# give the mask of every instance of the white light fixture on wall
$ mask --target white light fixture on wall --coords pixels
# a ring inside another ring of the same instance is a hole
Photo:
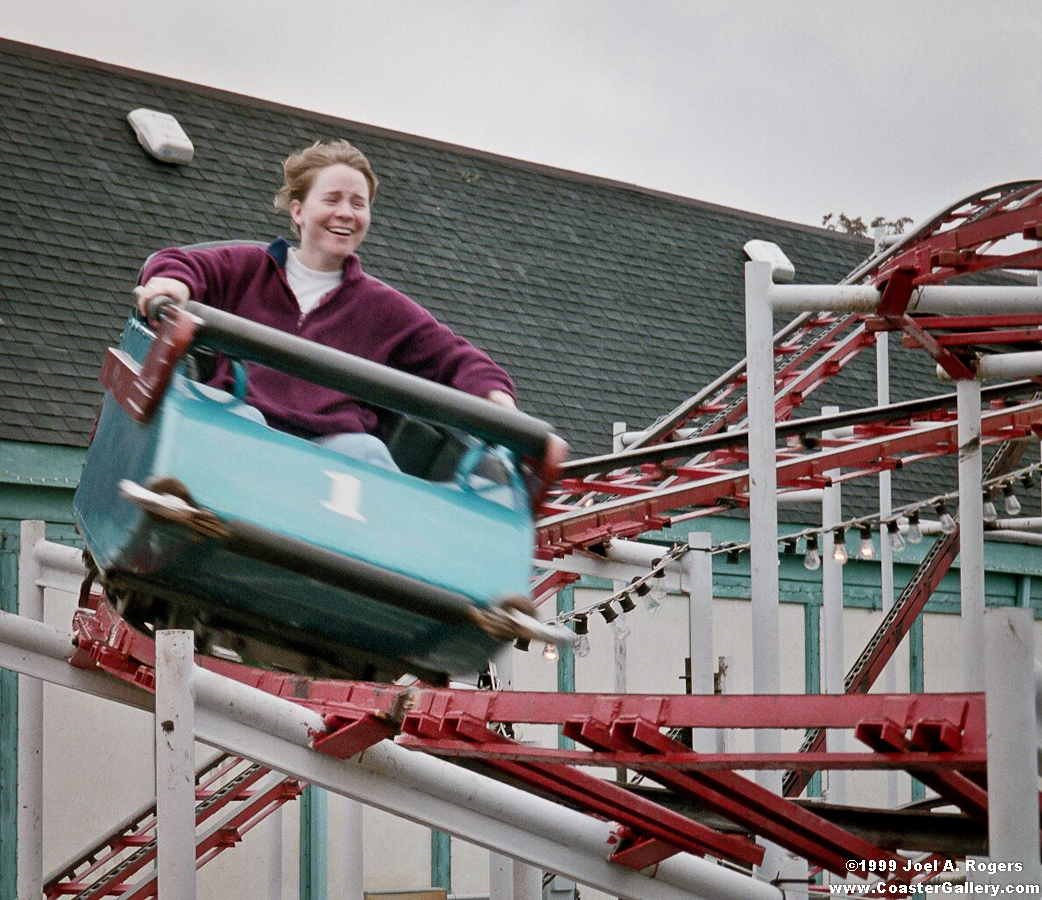
[[[128,114],[127,119],[134,131],[141,146],[152,156],[162,162],[174,165],[188,164],[193,159],[194,149],[192,143],[174,116],[169,114],[145,108],[138,108]]]

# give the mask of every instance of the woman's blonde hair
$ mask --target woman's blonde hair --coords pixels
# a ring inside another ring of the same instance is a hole
[[[327,142],[318,142],[287,157],[284,163],[284,183],[275,196],[274,203],[276,210],[288,211],[292,200],[303,202],[307,196],[319,171],[331,165],[343,164],[355,169],[363,175],[369,187],[369,201],[374,203],[379,182],[365,155],[347,141],[340,139]]]

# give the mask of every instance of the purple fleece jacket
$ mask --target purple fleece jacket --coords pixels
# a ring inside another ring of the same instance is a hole
[[[153,276],[172,277],[190,286],[192,299],[275,328],[482,397],[497,388],[515,396],[511,377],[481,351],[443,325],[407,296],[363,272],[358,255],[353,255],[346,261],[342,284],[307,315],[303,316],[286,280],[284,269],[289,244],[279,237],[268,247],[237,245],[195,250],[167,249],[154,254],[142,272],[142,282]],[[258,408],[273,427],[308,438],[338,433],[373,432],[378,426],[377,410],[348,396],[274,370],[248,363],[248,402]],[[221,357],[211,385],[228,390],[233,381],[229,360]]]

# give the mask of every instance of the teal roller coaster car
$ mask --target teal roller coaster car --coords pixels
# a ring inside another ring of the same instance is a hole
[[[537,623],[527,601],[533,541],[533,506],[566,449],[545,423],[480,399],[191,302],[184,308],[165,306],[156,330],[135,315],[128,323],[118,349],[109,348],[101,374],[106,393],[74,503],[75,518],[107,592],[128,622],[141,628],[193,627],[201,649],[308,672],[387,681],[407,671],[431,680],[475,671],[507,641],[520,638],[563,639],[563,635]],[[215,391],[189,377],[191,354],[201,347],[287,371],[401,414],[387,443],[402,472],[382,468],[266,426],[247,414],[244,377],[235,395]]]

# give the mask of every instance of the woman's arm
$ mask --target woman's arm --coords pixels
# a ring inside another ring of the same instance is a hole
[[[135,291],[135,295],[138,309],[143,316],[148,316],[148,302],[158,296],[168,296],[180,305],[187,303],[191,295],[190,287],[183,282],[174,278],[159,276],[153,276]]]

